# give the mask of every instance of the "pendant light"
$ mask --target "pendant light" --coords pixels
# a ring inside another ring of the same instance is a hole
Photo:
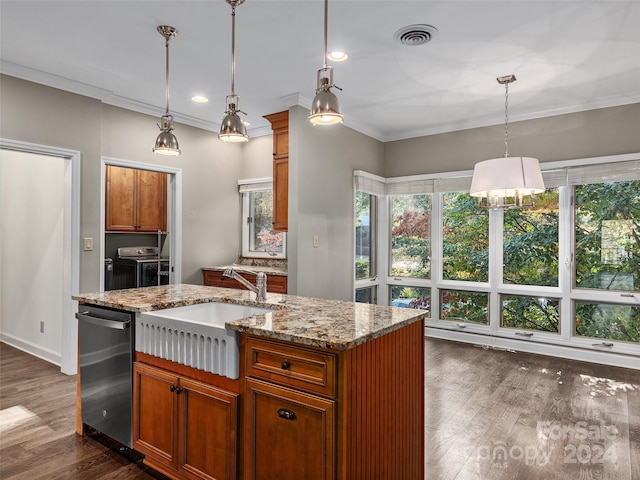
[[[505,209],[529,207],[533,206],[535,202],[535,194],[545,192],[545,187],[538,159],[529,157],[509,157],[508,152],[508,85],[516,80],[515,75],[511,74],[497,78],[498,83],[505,85],[505,112],[504,157],[487,160],[480,162],[475,165],[471,184],[470,195],[478,198],[478,204],[480,208],[497,209]]]
[[[220,140],[228,142],[245,142],[249,139],[244,122],[243,122],[237,113],[247,114],[239,109],[239,97],[235,92],[235,12],[236,6],[241,5],[246,0],[225,0],[232,6],[232,46],[231,50],[232,54],[231,71],[231,94],[226,97],[227,110],[225,112],[218,137]]]
[[[333,68],[327,65],[328,7],[328,0],[324,1],[324,55],[323,67],[317,72],[317,85],[315,98],[313,99],[309,121],[314,125],[328,125],[342,123],[343,117],[337,96],[329,90],[334,87],[341,91],[342,89],[333,84]]]
[[[169,111],[169,40],[173,37],[177,36],[178,31],[173,27],[164,25],[157,27],[157,31],[165,38],[166,60],[166,109],[165,114],[161,118],[161,125],[158,125],[161,131],[156,140],[153,150],[154,153],[165,155],[174,155],[176,156],[181,154],[176,136],[172,133],[173,127],[173,118]]]

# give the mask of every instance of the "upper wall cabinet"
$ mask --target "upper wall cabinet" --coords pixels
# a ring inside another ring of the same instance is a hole
[[[113,166],[106,166],[106,175],[105,230],[109,232],[155,232],[159,230],[166,231],[167,227],[167,174],[158,172]]]
[[[289,168],[288,111],[285,111],[264,116],[272,125],[273,135],[273,222],[272,231],[285,232],[288,230],[288,178]]]

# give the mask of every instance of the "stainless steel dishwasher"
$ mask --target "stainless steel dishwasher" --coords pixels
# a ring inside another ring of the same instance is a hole
[[[87,305],[80,305],[77,313],[79,337],[79,355],[82,417],[83,423],[128,447],[132,447],[132,380],[134,337],[133,333],[135,322],[134,313]]]

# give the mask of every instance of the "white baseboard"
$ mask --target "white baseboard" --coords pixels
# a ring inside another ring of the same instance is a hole
[[[0,333],[0,341],[25,352],[55,365],[61,366],[61,354],[42,347],[33,343],[6,333]]]
[[[628,355],[597,351],[578,348],[532,342],[530,341],[478,334],[431,327],[425,327],[425,336],[429,337],[456,341],[484,346],[491,348],[504,349],[535,354],[551,356],[566,359],[640,370],[640,362],[637,356]]]

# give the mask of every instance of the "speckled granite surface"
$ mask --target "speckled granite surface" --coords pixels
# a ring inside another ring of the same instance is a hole
[[[184,284],[151,287],[74,295],[74,299],[82,302],[137,312],[150,311],[209,302],[222,302],[252,305],[274,309],[274,312],[226,323],[226,328],[265,337],[313,346],[343,350],[349,349],[424,318],[425,311],[365,304],[268,293],[265,302],[256,302],[254,293],[246,290],[232,289]]]
[[[223,271],[227,268],[233,268],[238,271],[252,272],[257,273],[262,272],[269,275],[287,276],[288,270],[288,262],[286,259],[256,258],[241,257],[238,262],[229,265],[215,266],[206,266],[201,269],[204,270]]]
[[[288,276],[287,269],[279,266],[261,265],[250,265],[252,266],[236,264],[230,264],[232,265],[220,266],[208,266],[202,267],[202,270],[223,271],[228,268],[232,268],[238,272],[242,272],[257,273],[262,272],[268,275]]]

